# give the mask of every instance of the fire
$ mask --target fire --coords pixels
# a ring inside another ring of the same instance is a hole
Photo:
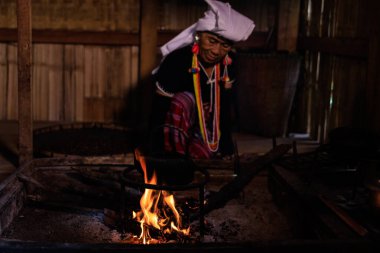
[[[189,235],[190,231],[190,227],[183,229],[181,228],[182,224],[181,217],[175,206],[174,196],[167,191],[161,190],[146,189],[140,200],[140,204],[141,210],[137,212],[133,212],[133,218],[140,223],[141,231],[139,238],[143,244],[149,244],[152,239],[149,232],[149,228],[154,228],[161,231],[165,234],[170,234],[174,232],[185,235]],[[144,173],[144,181],[146,184],[157,185],[157,176],[155,171],[150,179],[148,176],[145,159],[137,149],[135,152],[137,162],[138,160]]]

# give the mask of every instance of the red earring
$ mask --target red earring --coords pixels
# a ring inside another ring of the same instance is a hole
[[[197,42],[194,42],[193,46],[192,47],[192,53],[197,55],[199,52],[199,46]]]
[[[231,65],[232,61],[232,59],[227,55],[229,54],[227,54],[224,59],[223,61],[223,65],[227,66],[225,65]]]

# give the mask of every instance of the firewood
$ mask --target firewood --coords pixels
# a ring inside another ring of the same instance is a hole
[[[17,176],[18,179],[23,182],[28,183],[29,183],[36,186],[36,187],[43,188],[45,187],[39,182],[33,178],[21,173],[20,172]]]

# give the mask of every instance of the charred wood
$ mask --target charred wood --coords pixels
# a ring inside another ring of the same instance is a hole
[[[0,234],[10,225],[13,220],[18,214],[22,208],[24,203],[25,193],[23,186],[19,181],[14,178],[7,186],[1,189],[0,194]]]
[[[28,199],[31,201],[44,202],[42,201],[68,203],[74,203],[87,206],[102,208],[111,206],[116,208],[120,208],[121,185],[117,177],[117,173],[100,173],[99,171],[81,170],[74,168],[60,170],[58,169],[47,168],[36,170],[31,177],[23,176],[23,180],[28,188],[33,190],[28,191]],[[128,187],[124,187],[125,202],[129,204],[138,203],[141,196],[141,192],[133,188]]]

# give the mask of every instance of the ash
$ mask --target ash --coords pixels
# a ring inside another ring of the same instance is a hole
[[[120,234],[116,231],[104,225],[103,218],[103,213],[101,210],[97,211],[85,211],[72,213],[66,211],[52,210],[25,206],[18,215],[7,230],[2,234],[2,238],[23,240],[24,241],[50,242],[75,243],[99,243],[116,242],[120,240]]]
[[[253,242],[286,240],[295,238],[290,225],[285,217],[275,205],[267,186],[267,173],[264,171],[252,179],[237,198],[230,200],[224,207],[212,211],[205,216],[205,235],[200,240],[204,242]],[[128,243],[135,244],[140,242],[130,233],[122,234],[119,230],[106,225],[104,221],[104,210],[84,209],[74,212],[34,207],[26,205],[1,236],[2,238],[29,241],[75,243]],[[191,243],[199,239],[199,222],[194,221],[191,225],[191,237],[187,242]],[[211,182],[205,188],[209,191],[216,191],[226,182],[220,179],[216,182]]]
[[[206,223],[206,234],[204,240],[207,242],[226,242],[271,241],[295,239],[296,237],[288,221],[274,203],[267,186],[267,174],[264,170],[252,180],[244,189],[237,198],[230,200],[223,208],[217,209],[211,212],[205,217]]]

